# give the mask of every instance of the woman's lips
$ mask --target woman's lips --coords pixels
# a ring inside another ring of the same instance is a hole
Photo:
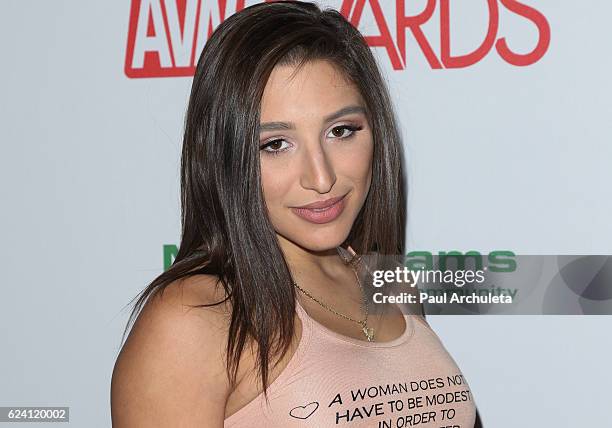
[[[346,204],[345,200],[346,194],[344,196],[337,198],[332,198],[327,201],[318,202],[299,207],[292,207],[291,210],[300,217],[312,223],[320,224],[329,223],[338,217],[343,211]]]

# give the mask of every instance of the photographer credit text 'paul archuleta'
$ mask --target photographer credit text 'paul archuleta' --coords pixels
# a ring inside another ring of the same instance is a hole
[[[463,304],[493,304],[497,303],[506,304],[511,304],[517,290],[485,285],[485,270],[427,270],[423,269],[411,270],[406,267],[397,267],[393,270],[376,270],[372,272],[373,278],[372,285],[381,291],[375,291],[372,297],[374,303],[409,303],[450,304],[454,303]],[[387,288],[402,285],[411,287],[411,292],[402,292],[394,294],[395,290]],[[423,288],[422,284],[427,284],[427,288]]]

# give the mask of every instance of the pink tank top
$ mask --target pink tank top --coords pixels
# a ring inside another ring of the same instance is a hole
[[[394,340],[385,342],[368,342],[342,335],[331,330],[314,320],[297,301],[296,307],[303,326],[302,336],[295,352],[286,367],[269,387],[269,407],[262,394],[225,420],[224,428],[281,428],[304,427],[398,428],[407,427],[430,428],[474,428],[476,409],[469,386],[455,362],[441,343],[438,337],[418,315],[404,315],[406,327],[402,335]]]

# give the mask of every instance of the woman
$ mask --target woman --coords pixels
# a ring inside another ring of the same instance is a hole
[[[111,390],[113,426],[297,427],[366,426],[473,427],[476,407],[458,368],[424,320],[392,306],[376,314],[360,277],[368,269],[358,254],[402,255],[404,250],[405,206],[401,143],[388,92],[372,54],[360,33],[335,10],[321,11],[316,5],[302,2],[259,3],[229,17],[213,32],[198,61],[186,116],[181,169],[182,211],[182,237],[175,263],[144,290],[133,309],[140,312],[115,364]]]

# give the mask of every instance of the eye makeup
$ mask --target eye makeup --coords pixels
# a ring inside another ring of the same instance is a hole
[[[270,155],[279,155],[289,149],[289,147],[267,150],[271,147],[280,143],[286,143],[286,140],[282,138],[276,138],[263,143],[260,146],[260,151]],[[350,131],[350,134],[344,137],[340,136],[332,137],[332,139],[338,139],[343,140],[350,139],[355,136],[356,133],[364,128],[360,125],[346,124],[343,125],[339,125],[331,128],[330,132],[337,129],[342,129],[344,133],[346,130]]]

